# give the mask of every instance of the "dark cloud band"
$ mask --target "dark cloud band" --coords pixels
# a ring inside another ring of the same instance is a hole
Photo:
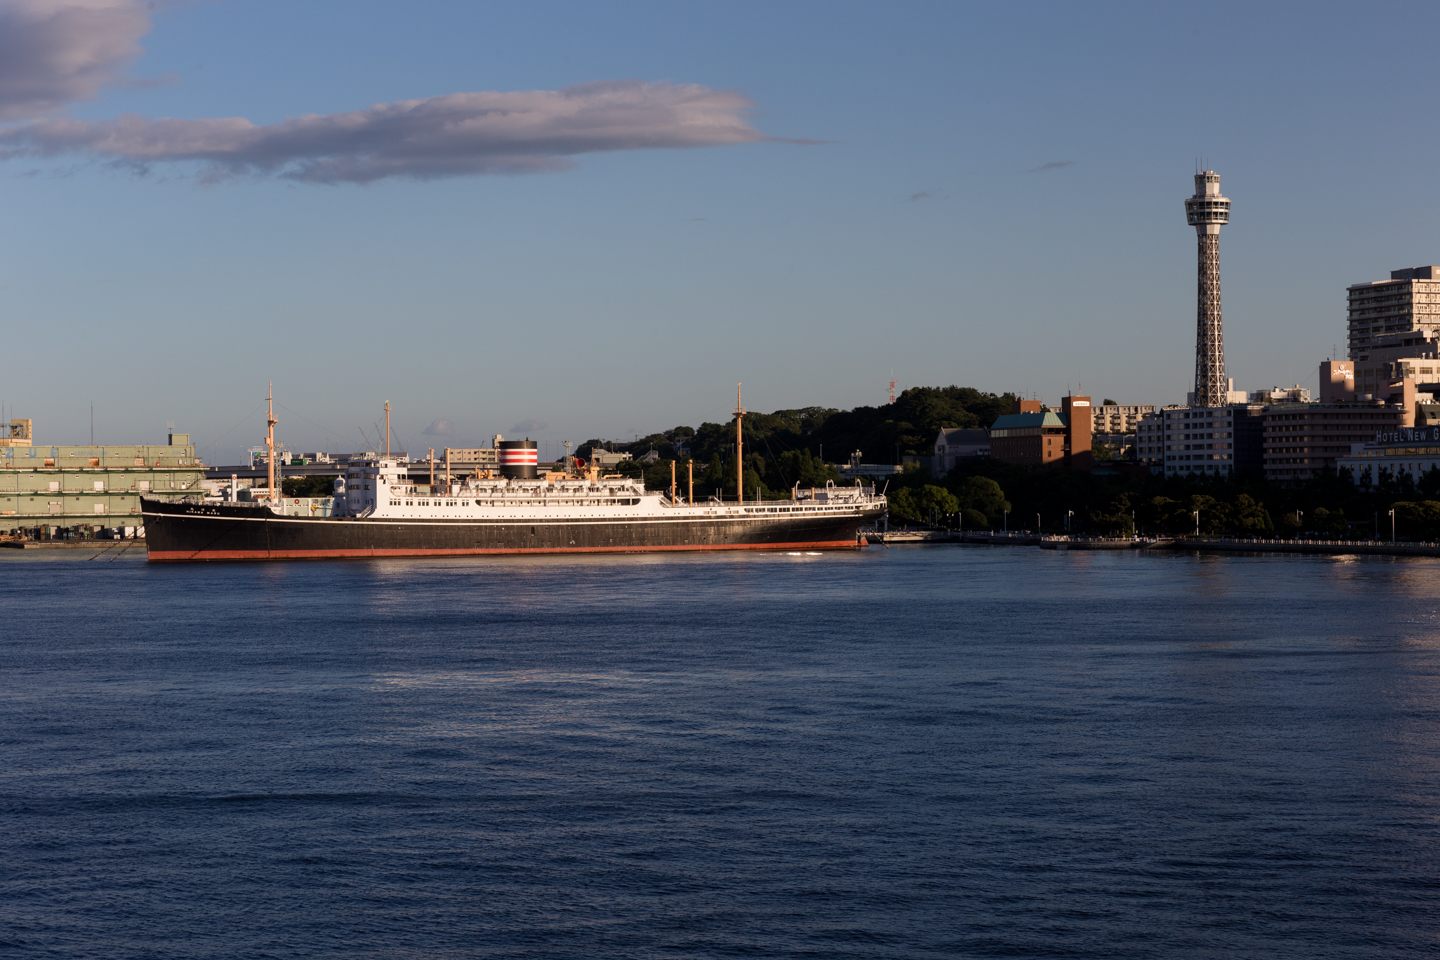
[[[313,183],[365,183],[396,177],[422,180],[493,173],[535,173],[569,168],[571,156],[606,151],[709,147],[766,140],[745,118],[752,102],[738,93],[691,85],[619,80],[578,85],[551,91],[456,93],[432,98],[379,104],[357,112],[296,117],[274,125],[258,126],[245,119],[152,119],[131,115],[100,122],[46,119],[0,130],[0,157],[48,157],[72,153],[144,167],[159,163],[196,164],[200,178],[211,182],[235,176],[273,176]]]

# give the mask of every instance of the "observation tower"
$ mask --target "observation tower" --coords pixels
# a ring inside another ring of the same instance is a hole
[[[1211,169],[1195,174],[1195,195],[1185,200],[1187,222],[1196,228],[1198,243],[1197,330],[1195,380],[1193,405],[1197,407],[1220,407],[1226,404],[1228,383],[1226,378],[1223,343],[1219,254],[1218,243],[1220,228],[1228,222],[1231,201],[1220,194],[1220,176]]]

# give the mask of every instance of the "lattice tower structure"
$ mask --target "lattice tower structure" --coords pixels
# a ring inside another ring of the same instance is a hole
[[[1198,241],[1197,327],[1194,405],[1198,407],[1221,407],[1227,402],[1227,386],[1223,342],[1219,253],[1219,229],[1229,221],[1230,200],[1220,195],[1220,176],[1212,170],[1207,170],[1195,175],[1195,195],[1185,201],[1187,220],[1196,229]]]

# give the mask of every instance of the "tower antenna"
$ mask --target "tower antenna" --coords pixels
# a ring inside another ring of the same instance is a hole
[[[891,374],[891,379],[889,382],[888,403],[893,404],[896,398],[895,396],[896,382],[893,376],[893,368]]]

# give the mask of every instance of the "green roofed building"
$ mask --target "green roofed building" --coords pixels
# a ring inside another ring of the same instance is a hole
[[[1089,469],[1091,462],[1092,424],[1090,397],[1070,395],[1063,398],[1060,412],[1045,410],[1038,401],[1015,400],[1013,413],[998,417],[990,428],[990,454],[992,458],[1017,465],[1041,466],[1062,463],[1079,469]]]
[[[180,497],[200,494],[204,471],[187,434],[170,433],[168,445],[121,445],[47,446],[34,443],[29,419],[0,424],[0,534],[48,537],[67,531],[84,534],[108,528],[141,527],[140,496]]]

